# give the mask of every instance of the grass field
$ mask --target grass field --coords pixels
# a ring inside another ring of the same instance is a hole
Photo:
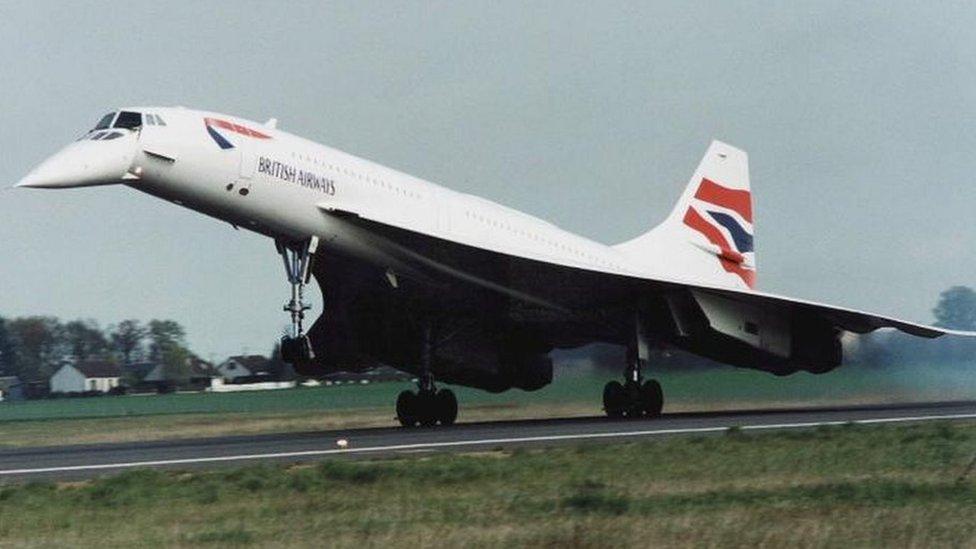
[[[13,446],[139,440],[390,425],[394,424],[393,403],[398,392],[411,386],[407,383],[378,383],[366,385],[323,387],[241,393],[200,393],[64,399],[0,403],[0,446]],[[974,398],[972,375],[964,369],[916,367],[883,371],[843,368],[822,376],[803,374],[780,378],[764,373],[732,368],[684,373],[670,371],[657,374],[666,391],[666,411],[682,411],[910,401]],[[611,373],[566,370],[549,386],[532,394],[516,390],[500,394],[455,387],[461,406],[459,421],[590,415],[601,414],[601,390]]]
[[[0,546],[330,546],[345,547],[414,546],[558,546],[581,547],[644,546],[838,547],[843,546],[973,546],[976,542],[976,481],[971,477],[958,480],[976,449],[976,424],[928,424],[915,426],[845,426],[805,431],[753,434],[732,431],[725,435],[662,439],[646,442],[458,455],[443,454],[374,461],[331,460],[297,466],[264,466],[201,472],[136,471],[94,481],[57,484],[35,483],[0,487]]]

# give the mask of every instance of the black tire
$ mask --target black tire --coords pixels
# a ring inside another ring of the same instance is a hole
[[[403,391],[398,396],[396,404],[396,408],[397,418],[401,425],[405,427],[413,427],[417,425],[418,421],[418,409],[419,399],[417,394],[411,391]]]
[[[623,408],[624,415],[629,418],[637,418],[642,417],[645,413],[645,408],[643,398],[642,386],[638,382],[632,381],[628,381],[623,385],[625,396]]]
[[[438,420],[441,425],[451,425],[455,423],[458,412],[458,403],[455,394],[450,389],[443,389],[437,392],[436,397],[437,405],[436,405]]]
[[[281,338],[280,351],[280,355],[283,361],[291,365],[310,363],[313,355],[310,342],[306,335],[298,338],[286,337]]]
[[[437,424],[439,413],[439,402],[436,397],[436,393],[421,392],[418,396],[417,401],[417,419],[421,426],[426,427],[431,427]]]
[[[644,414],[650,417],[655,417],[660,416],[663,406],[663,391],[660,384],[657,380],[652,379],[644,383],[641,389],[641,402]]]
[[[603,393],[603,402],[605,413],[610,417],[616,418],[624,416],[627,400],[627,394],[622,384],[617,381],[611,381],[605,385]]]

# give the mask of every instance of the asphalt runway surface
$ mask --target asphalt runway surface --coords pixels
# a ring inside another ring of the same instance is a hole
[[[862,424],[905,424],[932,421],[976,420],[976,401],[873,406],[802,408],[786,410],[748,410],[729,412],[668,414],[652,419],[616,420],[602,417],[463,423],[448,427],[422,428],[373,428],[143,442],[0,449],[0,483],[17,482],[34,479],[69,480],[110,474],[129,469],[150,467],[183,469],[276,462],[283,463],[309,462],[327,458],[370,458],[447,451],[480,451],[530,446],[549,446],[571,443],[606,443],[668,436],[718,434],[734,427],[747,432],[812,428],[825,425]]]

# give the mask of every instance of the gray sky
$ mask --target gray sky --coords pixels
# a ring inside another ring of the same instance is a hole
[[[475,193],[537,215],[599,241],[616,244],[663,220],[713,136],[750,152],[760,289],[929,322],[938,292],[953,284],[976,285],[972,212],[976,199],[972,178],[976,145],[976,9],[971,2],[929,4],[914,2],[557,2],[358,2],[336,4],[255,2],[3,3],[0,7],[0,186],[5,188],[115,107],[131,104],[185,105],[259,119],[279,117],[279,127],[464,192]],[[0,190],[0,314],[93,318],[105,325],[126,318],[172,318],[186,324],[193,348],[206,357],[268,349],[288,320],[281,310],[288,289],[272,242],[122,187],[60,191]]]

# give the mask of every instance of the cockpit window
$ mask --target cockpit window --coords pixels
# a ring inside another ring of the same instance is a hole
[[[122,136],[123,135],[121,132],[117,132],[113,131],[108,133],[100,139],[103,140],[109,140],[116,139]]]
[[[127,111],[121,111],[112,127],[117,128],[135,129],[142,125],[142,117],[140,113]]]
[[[158,114],[146,113],[144,115],[145,121],[147,125],[154,125],[165,126],[166,124]]]
[[[93,129],[94,130],[98,130],[108,128],[111,124],[112,121],[115,116],[114,112],[105,115],[101,118]]]

